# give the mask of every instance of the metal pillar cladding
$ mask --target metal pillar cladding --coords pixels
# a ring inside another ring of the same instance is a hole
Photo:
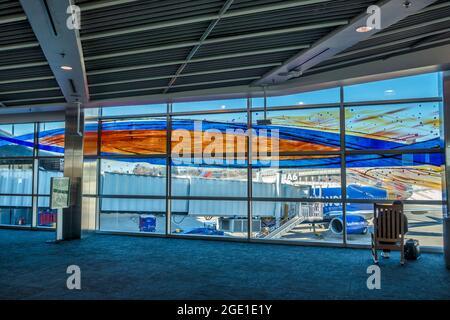
[[[83,166],[84,125],[84,111],[79,103],[74,104],[68,104],[66,108],[65,119],[65,141],[64,164],[64,176],[70,178],[70,207],[63,210],[63,221],[62,240],[69,240],[80,239],[82,234],[82,188]]]
[[[444,255],[446,266],[450,270],[450,215],[448,211],[450,207],[449,204],[450,172],[450,71],[446,71],[443,78],[444,98],[444,121],[445,143],[445,152],[446,186],[446,206],[444,206],[443,228],[444,246]]]

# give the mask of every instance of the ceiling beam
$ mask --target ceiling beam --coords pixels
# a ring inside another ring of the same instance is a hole
[[[0,111],[0,124],[11,124],[15,123],[19,124],[24,123],[41,122],[60,121],[64,121],[65,119],[64,105],[59,104],[55,105],[47,105],[38,105],[31,107],[11,107],[1,110]]]
[[[14,94],[29,93],[47,91],[57,90],[60,88],[58,87],[48,87],[46,88],[25,89],[21,90],[5,91],[1,91],[0,93],[1,95]]]
[[[374,50],[381,49],[395,45],[425,38],[432,36],[439,35],[443,33],[445,33],[450,32],[450,28],[446,28],[446,29],[437,30],[437,31],[420,34],[415,36],[399,39],[394,42],[389,42],[376,45],[363,48],[345,52],[334,56],[333,59],[336,59],[345,57]]]
[[[305,73],[305,77],[311,72],[317,73],[319,71],[323,71],[325,72],[342,67],[346,67],[357,64],[360,62],[374,61],[379,59],[386,60],[391,58],[400,54],[405,54],[415,49],[420,49],[420,48],[432,45],[445,43],[446,42],[450,42],[450,39],[439,39],[439,40],[423,43],[399,49],[392,50],[377,54],[363,57],[359,58],[346,60],[336,63],[334,63],[319,67],[308,70]]]
[[[0,85],[5,84],[19,83],[28,82],[38,81],[51,80],[55,78],[52,76],[42,76],[44,77],[39,77],[23,78],[6,80],[0,81]]]
[[[174,85],[170,88],[186,87],[204,85],[216,84],[233,82],[242,81],[249,81],[254,80],[259,78],[258,76],[254,76],[252,77],[248,77],[232,79],[221,80],[213,81],[202,82],[192,83],[178,85]],[[167,86],[161,86],[159,87],[153,87],[137,89],[124,90],[116,91],[106,92],[91,94],[91,96],[111,95],[113,94],[130,93],[143,92],[157,90],[163,90],[169,87]]]
[[[48,63],[65,98],[68,103],[80,102],[85,103],[89,101],[89,94],[83,56],[82,48],[78,30],[68,28],[66,23],[69,16],[66,9],[72,4],[72,0],[47,0],[48,6],[45,5],[43,0],[20,0],[22,6],[37,38]],[[69,66],[73,69],[68,71],[62,70],[61,66]]]
[[[352,65],[313,74],[306,74],[302,77],[288,81],[276,88],[291,87],[300,87],[304,88],[322,81],[325,85],[329,86],[355,84],[359,83],[382,80],[388,78],[405,76],[415,74],[444,70],[450,67],[450,44],[428,48],[387,57],[381,57],[375,60]]]
[[[301,74],[307,70],[331,58],[360,42],[368,39],[380,30],[374,29],[365,33],[359,33],[355,31],[358,27],[367,25],[369,14],[365,12],[355,18],[346,26],[342,27],[328,35],[314,44],[310,49],[302,51],[287,61],[280,67],[275,68],[262,77],[259,81],[255,81],[254,85],[271,85],[284,82],[290,79],[296,74]],[[412,5],[408,7],[404,6],[404,0],[383,0],[377,4],[381,12],[381,18],[382,30],[413,14],[417,13],[423,9],[437,0],[419,0],[412,2]]]
[[[445,17],[440,19],[432,20],[418,24],[413,24],[410,26],[396,29],[379,33],[372,36],[370,39],[374,39],[387,36],[393,35],[398,33],[407,32],[413,30],[430,26],[435,24],[439,24],[444,23],[450,21],[450,17]]]
[[[446,1],[448,2],[438,3],[440,4],[431,5],[423,9],[415,14],[415,15],[431,11],[445,8],[450,6],[450,1]]]
[[[227,59],[256,55],[268,54],[287,51],[299,50],[304,49],[310,47],[307,45],[300,45],[296,46],[292,46],[277,48],[244,52],[235,53],[231,54],[224,54],[200,58],[191,59],[191,63]],[[87,72],[88,76],[121,72],[126,72],[128,71],[145,69],[173,65],[178,65],[183,63],[187,60],[178,60],[152,64],[139,65],[127,67],[122,67],[112,68],[106,69],[94,70]]]
[[[24,49],[30,48],[39,47],[39,43],[37,42],[27,42],[23,43],[20,43],[2,46],[0,46],[0,52],[5,51],[13,50]]]
[[[89,11],[98,9],[102,9],[108,7],[117,5],[126,4],[138,1],[139,0],[103,0],[103,1],[83,3],[79,5],[81,11]],[[27,15],[18,13],[20,14],[8,15],[0,18],[0,25],[3,24],[18,22],[27,21]]]
[[[104,38],[141,32],[165,28],[200,22],[211,21],[219,18],[219,14],[209,15],[197,16],[192,18],[175,20],[158,23],[149,24],[141,26],[124,29],[100,32],[90,34],[82,37],[82,41]],[[262,6],[258,6],[254,8],[239,10],[234,10],[223,15],[222,19],[241,16],[272,11],[297,7],[302,6],[318,4],[326,2],[330,2],[333,0],[305,0],[301,1],[297,0],[295,1],[287,1],[276,4]]]
[[[3,24],[13,23],[18,22],[26,21],[27,19],[25,15],[23,14],[15,14],[13,15],[8,15],[0,18],[0,25]]]
[[[205,75],[238,71],[255,69],[260,68],[266,68],[278,66],[283,63],[279,62],[277,63],[270,63],[266,64],[252,65],[240,67],[219,69],[196,72],[187,73],[183,73],[178,76],[179,78],[192,76]],[[157,76],[153,77],[137,78],[125,80],[112,81],[108,82],[104,82],[92,84],[89,85],[90,88],[97,87],[112,85],[132,83],[139,82],[145,82],[154,80],[171,79],[176,75],[167,75],[165,76]]]
[[[41,62],[25,63],[12,65],[8,65],[0,66],[0,71],[12,70],[16,69],[29,68],[43,66],[48,66],[48,62],[44,61],[46,62]]]
[[[218,15],[218,18],[210,22],[209,26],[207,28],[201,37],[197,45],[192,48],[184,62],[178,69],[175,74],[171,79],[167,87],[164,91],[164,95],[173,86],[176,81],[178,77],[184,70],[191,60],[201,47],[207,40],[206,40],[211,33],[215,27],[220,21],[223,16],[228,10],[231,6],[235,0],[227,0],[221,8]]]
[[[433,40],[427,38],[431,35],[429,34],[424,35],[424,40],[428,41],[420,41],[404,48],[397,49],[384,52],[377,54],[372,54],[359,58],[349,59],[335,63],[328,64],[320,67],[313,68],[312,70],[315,73],[319,71],[327,71],[331,69],[335,69],[340,67],[345,66],[353,65],[359,62],[363,62],[372,61],[376,60],[376,58],[380,58],[385,60],[397,55],[404,53],[407,53],[413,50],[437,44],[440,45],[444,43],[450,42],[450,38],[441,39]],[[450,29],[446,29],[441,32],[435,33],[438,34],[450,31]],[[307,75],[310,71],[310,70],[306,70],[305,75]],[[376,47],[370,47],[370,49],[374,49]]]
[[[64,99],[64,97],[62,96],[54,97],[56,96],[53,96],[49,97],[32,98],[24,99],[20,99],[12,100],[2,101],[2,103],[6,104],[6,105],[10,103],[16,103],[21,102],[19,103],[25,102],[23,103],[30,102],[42,101],[51,100],[55,100]]]
[[[99,1],[94,1],[83,3],[82,2],[79,6],[82,11],[90,11],[100,9],[102,9],[113,6],[129,4],[140,0],[103,0]]]
[[[345,20],[337,20],[328,22],[305,25],[294,27],[266,31],[249,33],[217,38],[200,40],[198,41],[182,42],[178,43],[152,47],[135,50],[123,50],[125,51],[87,57],[86,56],[85,61],[90,61],[99,60],[118,57],[159,51],[195,46],[214,44],[260,37],[264,37],[290,33],[306,31],[346,25],[349,22]]]

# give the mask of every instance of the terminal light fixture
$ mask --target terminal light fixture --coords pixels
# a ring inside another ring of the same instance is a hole
[[[70,71],[74,69],[70,66],[66,65],[63,65],[62,64],[61,69],[65,71]]]
[[[365,33],[369,32],[373,30],[373,27],[367,26],[361,26],[359,27],[355,30],[359,33]]]

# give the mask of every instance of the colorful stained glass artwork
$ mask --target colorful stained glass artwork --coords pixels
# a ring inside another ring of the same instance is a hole
[[[337,151],[340,149],[339,108],[317,108],[315,109],[287,110],[282,111],[254,112],[253,116],[254,122],[253,127],[258,133],[266,130],[270,132],[277,132],[279,137],[280,153],[287,152],[310,151]],[[253,141],[254,151],[265,152],[257,145],[257,141]],[[269,121],[271,125],[259,125],[260,121]]]
[[[425,103],[421,104],[404,104],[400,105],[349,107],[346,108],[346,145],[348,149],[361,150],[418,149],[439,148],[443,146],[441,135],[442,127],[442,123],[440,119],[440,112],[441,108],[440,103]]]
[[[118,123],[103,123],[102,138],[102,154],[109,155],[140,155],[166,153],[166,120],[151,120],[149,121],[126,121]],[[287,160],[285,153],[304,151],[314,148],[321,151],[332,151],[339,150],[340,134],[331,130],[315,130],[310,127],[298,125],[298,121],[285,116],[281,120],[274,117],[274,124],[263,126],[254,125],[253,143],[263,145],[270,150],[272,144],[274,144],[274,139],[278,140],[280,159]],[[225,137],[223,142],[225,146],[231,146],[235,152],[238,138],[245,136],[247,128],[246,124],[238,123],[226,123],[203,121],[201,122],[203,150],[207,147],[211,134],[209,130],[213,129],[216,132],[223,133]],[[39,149],[44,151],[64,153],[64,129],[59,128],[39,132]],[[438,125],[434,122],[428,125],[430,130],[420,129],[429,132],[429,136],[420,133],[414,142],[409,141],[408,147],[417,145],[422,146],[429,146],[432,140],[436,145],[440,138]],[[26,134],[14,137],[2,136],[0,148],[13,142],[20,146],[33,148],[33,134]],[[384,149],[393,149],[393,145],[399,145],[399,142],[386,141],[386,137],[380,138],[378,134],[370,133],[363,138],[368,145],[385,145]],[[172,133],[180,129],[190,133],[193,137],[196,131],[195,120],[175,120],[172,125]],[[97,130],[97,125],[86,126],[86,133],[85,144],[87,149],[96,148]],[[386,136],[399,135],[403,129],[399,128],[395,133],[394,127],[392,131],[386,130]],[[192,153],[199,147],[194,144],[196,139],[192,138]],[[353,136],[355,142],[362,137]],[[261,134],[263,140],[257,140]],[[173,142],[172,149],[177,145]],[[282,125],[278,123],[284,123],[290,125]],[[259,145],[258,151],[262,151]]]
[[[84,141],[84,155],[87,156],[93,156],[97,155],[98,144],[99,142],[97,128],[98,130],[98,125],[96,121],[92,122],[88,122],[85,124]]]
[[[34,141],[34,124],[11,124],[9,125],[0,125],[0,157],[17,157],[24,156],[28,157],[33,155]]]
[[[141,155],[162,154],[166,153],[167,125],[165,120],[136,120],[134,121],[126,121],[106,122],[102,124],[101,141],[101,155]]]
[[[41,155],[50,154],[59,154],[64,155],[64,128],[58,128],[56,129],[52,129],[39,132],[39,143],[38,147]]]
[[[363,186],[371,186],[386,190],[388,199],[399,200],[409,199],[410,200],[442,200],[442,187],[444,172],[444,155],[440,153],[431,153],[429,154],[406,154],[400,155],[396,154],[374,155],[355,155],[347,156],[347,188],[351,188],[352,185]],[[360,194],[359,198],[365,198],[364,194]]]

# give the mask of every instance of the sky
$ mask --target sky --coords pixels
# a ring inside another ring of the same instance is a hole
[[[441,73],[430,73],[419,75],[392,79],[348,86],[344,87],[344,96],[346,102],[404,99],[416,98],[437,97],[442,96],[442,77]],[[276,96],[268,97],[267,102],[267,106],[285,106],[334,103],[340,103],[339,92],[339,88],[332,88],[323,90],[302,93],[283,96]],[[214,110],[245,109],[247,103],[246,99],[232,99],[228,100],[219,100],[192,102],[173,103],[173,112],[199,111],[206,110]],[[118,107],[103,108],[103,115],[109,116],[126,115],[134,115],[150,113],[165,113],[167,108],[166,104]],[[263,107],[264,103],[264,98],[254,98],[252,101],[252,107]]]

